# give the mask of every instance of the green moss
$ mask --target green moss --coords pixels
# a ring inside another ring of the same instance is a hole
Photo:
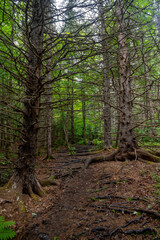
[[[58,184],[54,181],[54,177],[52,180],[52,178],[48,178],[48,179],[41,180],[40,183],[42,187],[53,185],[57,185]]]
[[[19,207],[21,211],[21,212],[26,213],[26,208],[23,201],[21,200],[17,200],[18,202]]]

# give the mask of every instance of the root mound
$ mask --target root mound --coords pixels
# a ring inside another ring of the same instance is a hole
[[[109,155],[97,156],[90,158],[85,161],[85,169],[88,168],[89,165],[94,162],[111,161],[118,161],[133,160],[137,160],[142,159],[148,161],[156,162],[160,162],[160,157],[157,156],[155,156],[159,154],[154,153],[154,155],[145,151],[141,149],[134,149],[134,151],[129,152],[121,152],[119,149],[110,154]]]
[[[43,196],[44,192],[41,185],[36,176],[35,175],[33,179],[31,180],[33,181],[25,181],[24,178],[22,178],[19,176],[15,174],[11,177],[11,178],[8,184],[7,183],[7,188],[12,188],[12,190],[16,190],[14,191],[20,194],[24,194],[23,193],[27,194],[31,197],[35,196],[33,195],[35,194],[39,196]]]

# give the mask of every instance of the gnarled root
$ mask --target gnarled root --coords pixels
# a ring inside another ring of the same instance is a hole
[[[48,179],[40,180],[40,183],[42,187],[54,185],[58,185],[57,184],[52,178],[46,178]]]
[[[119,150],[115,151],[112,153],[108,155],[104,156],[105,155],[101,156],[96,156],[92,158],[87,159],[85,162],[85,170],[89,165],[90,164],[93,162],[99,162],[106,161],[110,161],[114,160],[115,157],[118,152],[118,151]]]
[[[41,185],[36,176],[35,175],[32,179],[32,181],[24,181],[24,178],[22,178],[19,176],[15,174],[11,177],[11,178],[6,186],[6,188],[11,188],[11,189],[19,194],[27,194],[31,197],[34,198],[34,194],[35,194],[42,197],[44,195],[44,191]]]
[[[160,162],[160,157],[158,157],[152,154],[141,149],[134,149],[134,151],[129,152],[129,151],[124,153],[120,152],[119,148],[118,150],[108,155],[104,156],[98,156],[91,158],[87,159],[85,162],[85,169],[93,162],[111,161],[116,161],[114,160],[120,161],[131,160],[135,160],[142,159],[148,161],[156,162]]]
[[[160,162],[160,157],[156,156],[159,154],[153,154],[148,152],[141,149],[137,149],[137,154],[139,158],[153,162]]]

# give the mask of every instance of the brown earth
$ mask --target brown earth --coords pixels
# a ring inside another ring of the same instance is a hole
[[[0,190],[0,213],[4,216],[6,220],[12,220],[16,222],[15,231],[17,232],[15,240],[82,240],[129,239],[143,239],[147,240],[160,239],[160,194],[159,190],[160,184],[160,164],[140,161],[111,162],[104,162],[91,164],[88,169],[84,169],[84,160],[91,156],[84,156],[70,155],[65,149],[61,152],[54,152],[55,159],[43,160],[40,156],[37,162],[37,174],[40,179],[50,177],[55,180],[56,185],[45,187],[46,195],[42,198],[37,197],[34,200],[25,195],[20,200],[19,196],[14,195],[12,191]],[[76,149],[77,154],[85,153],[90,152],[86,146],[77,146]],[[107,154],[106,151],[100,154]]]

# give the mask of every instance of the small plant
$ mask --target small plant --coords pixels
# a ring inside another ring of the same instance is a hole
[[[3,160],[3,161],[0,162],[0,164],[5,166],[6,164],[7,166],[7,162]]]
[[[159,191],[160,185],[159,184],[156,184],[155,196],[157,199],[159,195]]]
[[[128,202],[131,202],[132,200],[131,196],[130,198],[129,196],[127,199]]]
[[[143,169],[141,174],[142,174],[143,177],[145,174],[145,170]]]
[[[76,148],[74,147],[69,147],[69,151],[70,153],[69,154],[71,155],[75,155],[77,153],[75,152]]]
[[[90,197],[89,200],[92,201],[96,201],[96,198],[92,197]]]
[[[4,240],[11,239],[16,235],[14,231],[10,228],[11,226],[15,225],[15,222],[11,221],[4,221],[4,216],[0,216],[0,240]]]
[[[152,179],[158,183],[160,183],[160,177],[155,173],[153,173]]]

